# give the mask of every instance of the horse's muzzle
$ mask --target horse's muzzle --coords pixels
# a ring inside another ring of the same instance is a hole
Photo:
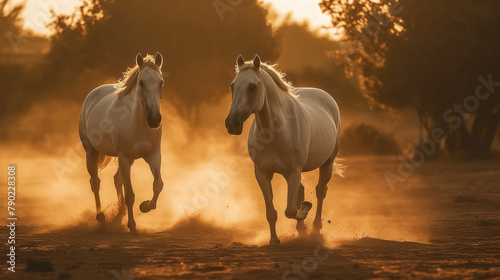
[[[154,118],[149,115],[147,117],[147,122],[149,127],[152,128],[158,128],[160,126],[162,118],[159,114],[157,118]]]
[[[226,117],[225,123],[228,133],[232,135],[239,135],[242,133],[243,127],[243,122],[238,118],[232,118],[228,117],[227,119]]]

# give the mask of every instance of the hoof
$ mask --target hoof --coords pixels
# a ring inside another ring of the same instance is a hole
[[[303,238],[307,237],[307,232],[304,228],[303,230],[299,230],[297,231],[298,233],[298,238]]]
[[[299,239],[300,238],[307,236],[307,229],[305,225],[303,220],[301,221],[297,221],[297,225],[296,228],[298,235]]]
[[[280,244],[280,240],[277,238],[271,238],[269,242],[270,245],[278,245]]]
[[[105,217],[103,213],[101,212],[99,212],[96,216],[96,220],[101,224],[105,224]]]
[[[297,217],[298,211],[297,209],[288,209],[288,206],[287,209],[285,211],[285,216],[290,219],[295,219]]]
[[[149,206],[149,200],[142,202],[139,207],[141,212],[146,213],[150,211],[152,209]]]
[[[313,231],[312,229],[313,234],[317,234],[317,235],[321,234],[321,228],[315,227],[313,227]]]
[[[304,201],[303,203],[302,201],[302,206],[301,210],[304,206],[308,208],[309,211],[312,207],[312,203],[308,201]]]
[[[133,228],[135,229],[130,229],[130,234],[133,235],[139,235],[139,231],[138,233],[137,229]]]
[[[312,207],[312,203],[308,201],[303,201],[302,204],[301,209],[299,209],[295,218],[297,220],[303,220],[307,217],[308,213],[311,209]]]
[[[311,231],[311,236],[317,237],[321,237],[321,238],[323,237],[321,233],[321,230],[317,228],[313,228],[312,233]]]

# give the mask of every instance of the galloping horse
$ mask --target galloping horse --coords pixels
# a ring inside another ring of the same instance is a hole
[[[125,215],[125,203],[128,210],[128,226],[130,233],[138,234],[133,214],[135,195],[132,188],[130,176],[131,166],[136,159],[143,158],[149,165],[154,178],[153,189],[154,193],[152,200],[141,203],[140,210],[144,213],[156,208],[157,199],[163,187],[163,183],[160,172],[161,158],[160,148],[162,131],[161,126],[160,101],[162,93],[163,79],[161,69],[163,58],[161,54],[157,52],[155,57],[148,55],[144,58],[139,53],[136,57],[136,65],[125,72],[123,77],[118,84],[103,85],[90,92],[82,107],[79,120],[79,135],[86,153],[87,170],[90,175],[90,185],[95,197],[97,214],[96,218],[101,224],[105,224],[105,218],[102,212],[99,194],[100,186],[100,180],[98,176],[98,169],[104,168],[109,162],[111,157],[118,157],[118,169],[114,177],[114,181],[120,206],[120,215]]]
[[[334,99],[323,90],[312,88],[294,88],[283,79],[283,75],[271,66],[261,62],[257,54],[253,61],[245,62],[241,55],[237,59],[237,75],[231,84],[232,96],[232,103],[229,114],[225,122],[229,134],[238,135],[242,133],[243,124],[251,114],[256,114],[248,138],[248,147],[250,156],[254,164],[255,175],[264,197],[266,208],[266,214],[271,234],[270,244],[280,244],[276,231],[277,212],[274,207],[271,181],[275,173],[283,175],[288,184],[287,207],[285,211],[286,218],[297,219],[297,230],[300,236],[305,234],[304,220],[312,207],[312,203],[304,200],[304,187],[301,183],[301,173],[319,168],[320,176],[316,191],[316,196],[318,201],[317,210],[313,225],[318,233],[322,227],[322,208],[328,185],[335,165],[335,171],[341,175],[341,166],[335,162],[340,143],[340,115],[338,106]]]

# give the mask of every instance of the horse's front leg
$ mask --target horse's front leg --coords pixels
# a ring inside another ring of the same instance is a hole
[[[299,189],[296,203],[297,207],[297,209],[301,209],[302,207],[302,203],[304,202],[305,196],[305,189],[302,183],[301,182]],[[304,237],[306,234],[306,227],[304,221],[305,220],[297,220],[296,230],[297,230],[299,238],[300,237]]]
[[[161,176],[161,155],[160,151],[158,151],[144,158],[146,162],[150,165],[150,168],[154,178],[153,187],[153,196],[151,200],[147,200],[141,203],[140,208],[141,212],[145,213],[151,210],[156,208],[157,202],[159,195],[163,188],[163,182]]]
[[[133,213],[133,207],[135,200],[135,194],[132,188],[131,180],[130,175],[131,166],[134,160],[130,160],[130,159],[123,155],[119,155],[118,158],[119,162],[119,166],[123,179],[124,188],[125,192],[125,201],[127,206],[128,212],[128,227],[131,234],[138,234],[138,231],[137,231]]]
[[[287,203],[287,207],[285,211],[285,216],[291,219],[295,219],[299,221],[303,220],[306,218],[309,211],[312,207],[312,203],[307,201],[303,201],[300,208],[298,208],[298,198],[300,189],[302,185],[300,181],[301,179],[301,169],[297,169],[292,171],[285,175],[285,178],[287,182],[288,186]],[[300,197],[303,199],[303,196]]]
[[[255,175],[262,192],[265,201],[266,213],[267,220],[269,224],[270,230],[271,238],[269,242],[271,244],[279,244],[280,242],[279,238],[277,237],[276,230],[277,212],[274,207],[273,202],[273,194],[271,182],[273,175],[265,172],[259,168],[260,167],[255,166]]]

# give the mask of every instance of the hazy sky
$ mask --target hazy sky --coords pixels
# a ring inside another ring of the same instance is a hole
[[[80,0],[15,0],[12,2],[17,3],[26,1],[26,6],[23,15],[25,18],[25,26],[40,33],[48,34],[48,32],[45,26],[50,18],[50,10],[53,10],[57,13],[71,13],[80,2]],[[312,27],[319,28],[323,26],[328,26],[330,23],[329,17],[321,13],[321,11],[318,4],[320,0],[262,0],[262,2],[271,4],[280,15],[281,16],[291,13],[293,19],[299,21],[308,20],[311,24]]]

